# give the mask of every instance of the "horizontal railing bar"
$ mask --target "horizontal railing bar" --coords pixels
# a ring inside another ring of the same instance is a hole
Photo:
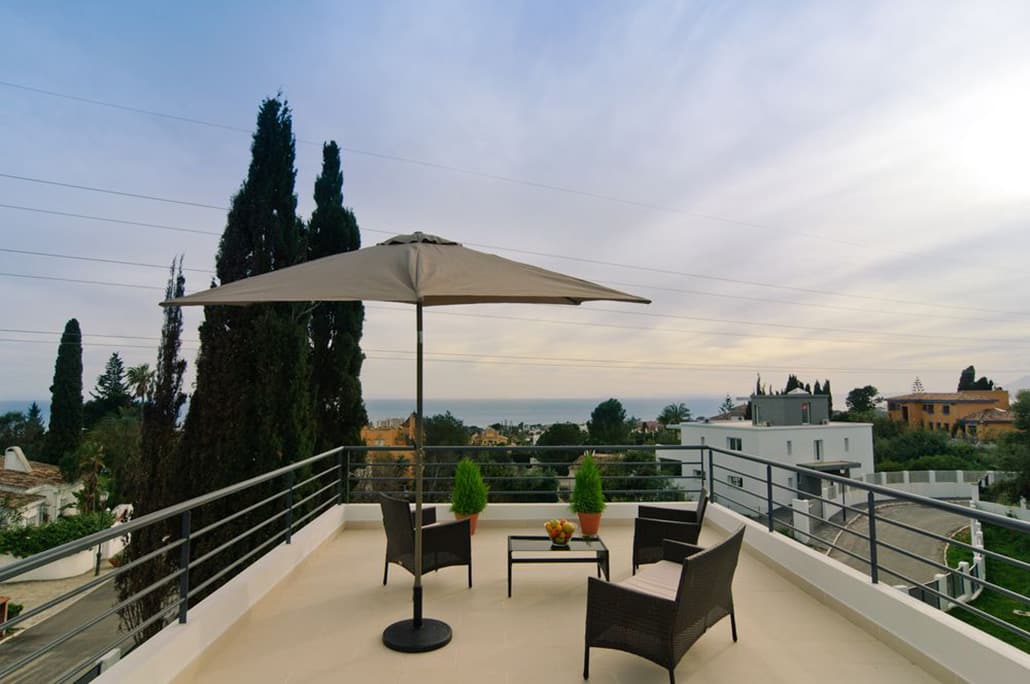
[[[191,539],[196,539],[244,515],[285,496],[289,490],[283,490],[232,514],[218,520],[196,531],[191,533]]]
[[[298,529],[306,520],[323,511],[328,504],[334,503],[334,499],[329,499],[314,507],[311,511],[310,511],[293,522],[291,526],[291,530]]]
[[[34,660],[94,626],[106,618],[122,609],[134,601],[146,595],[179,576],[184,571],[180,570],[172,574],[150,585],[150,586],[89,620],[78,627],[63,634],[42,647],[24,656],[17,661],[0,670],[0,682],[7,675],[21,668]]]
[[[328,490],[329,489],[334,489],[338,486],[336,482],[332,482],[306,497],[291,505],[291,509],[295,510],[298,507],[302,505],[311,499]]]
[[[925,591],[947,602],[961,607],[998,626],[1006,629],[1026,639],[1030,640],[1030,632],[1024,630],[1018,626],[1000,619],[965,602],[958,601],[953,597],[949,596],[929,587],[925,584],[917,582],[911,578],[897,572],[888,570],[882,570],[907,582],[914,587],[918,587],[923,591]]]
[[[227,573],[272,543],[277,542],[281,543],[283,541],[280,535],[275,535],[242,556],[232,563],[213,575],[198,586],[190,588],[187,598],[191,598],[219,579]]]
[[[169,544],[121,566],[106,574],[95,578],[44,603],[20,614],[4,623],[0,623],[0,634],[11,627],[94,587],[112,580],[139,565],[152,559],[157,556],[179,547],[184,542],[181,538]]]
[[[295,489],[302,487],[307,484],[322,477],[327,474],[332,473],[338,470],[338,465],[333,465],[333,466],[301,482],[294,484]]]
[[[276,478],[287,473],[310,465],[344,450],[343,445],[311,457],[266,473],[159,510],[128,521],[119,525],[61,545],[19,561],[0,569],[0,582],[45,565],[69,555],[86,549],[113,538],[123,536],[134,531],[181,514],[187,511]]]
[[[204,562],[254,533],[262,529],[283,516],[289,511],[283,510],[270,517],[264,521],[240,534],[205,554],[195,559],[191,560],[190,564],[191,568],[198,566]]]
[[[127,639],[134,636],[148,627],[160,618],[165,618],[177,611],[177,606],[173,605],[163,610],[160,610],[135,628],[126,633],[117,640],[108,644],[104,649],[97,652],[89,658],[83,660],[77,665],[61,674],[55,681],[60,683],[78,675],[84,674],[84,670],[91,669],[96,666],[97,661]]]

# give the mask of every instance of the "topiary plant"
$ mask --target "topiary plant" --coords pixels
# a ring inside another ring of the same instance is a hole
[[[487,505],[488,486],[484,483],[478,464],[468,458],[464,458],[459,462],[455,471],[451,510],[458,515],[470,516],[481,512]]]
[[[574,488],[570,498],[570,508],[577,513],[601,513],[605,507],[605,500],[602,488],[602,483],[600,471],[591,454],[587,453],[584,458],[582,463],[576,471]]]

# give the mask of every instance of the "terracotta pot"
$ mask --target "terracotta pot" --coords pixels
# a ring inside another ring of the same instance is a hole
[[[597,536],[601,520],[601,513],[581,513],[577,513],[580,523],[580,531],[583,536]]]
[[[473,535],[475,534],[478,520],[478,513],[470,515],[467,515],[455,513],[455,518],[458,520],[462,520],[468,518],[470,519],[470,534]]]

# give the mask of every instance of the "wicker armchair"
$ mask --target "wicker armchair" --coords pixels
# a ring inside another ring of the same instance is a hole
[[[584,666],[583,679],[589,679],[590,647],[610,648],[635,654],[666,668],[669,673],[670,684],[675,684],[675,668],[691,645],[709,628],[725,616],[730,615],[733,641],[737,636],[731,587],[744,533],[743,526],[722,542],[708,549],[670,541],[664,542],[664,560],[617,584],[604,582],[591,577],[588,581]]]
[[[468,565],[468,586],[472,587],[472,569],[470,523],[468,519],[436,523],[436,508],[422,507],[423,525],[422,531],[423,549],[423,572],[438,570],[443,567]],[[380,500],[387,544],[384,568],[383,585],[387,584],[390,563],[396,563],[410,572],[415,573],[415,530],[414,512],[405,500],[382,495]]]
[[[662,541],[667,539],[688,544],[697,544],[707,503],[707,492],[702,490],[697,506],[694,510],[642,505],[638,507],[638,517],[635,521],[632,562],[632,570],[634,575],[640,565],[654,563],[662,560]]]

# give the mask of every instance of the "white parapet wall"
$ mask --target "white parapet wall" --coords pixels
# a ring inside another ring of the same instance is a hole
[[[95,548],[80,552],[57,560],[23,574],[10,578],[9,582],[60,580],[78,576],[93,570],[96,560],[96,552]],[[4,567],[22,559],[6,554],[0,554],[0,567]]]
[[[823,601],[837,605],[859,622],[865,622],[872,633],[906,653],[923,668],[947,681],[962,681],[989,684],[1011,684],[1015,682],[1030,682],[1030,655],[893,588],[886,584],[873,584],[868,576],[777,533],[771,533],[763,526],[720,505],[709,505],[705,521],[728,532],[743,524],[747,528],[744,541],[746,549],[779,570],[787,577],[808,588]]]
[[[146,682],[150,684],[161,684],[173,681],[203,654],[207,647],[213,643],[315,550],[341,530],[346,506],[335,505],[293,535],[289,545],[279,544],[241,573],[189,611],[187,624],[173,623],[133,651],[129,656],[101,674],[95,681],[104,684]]]

